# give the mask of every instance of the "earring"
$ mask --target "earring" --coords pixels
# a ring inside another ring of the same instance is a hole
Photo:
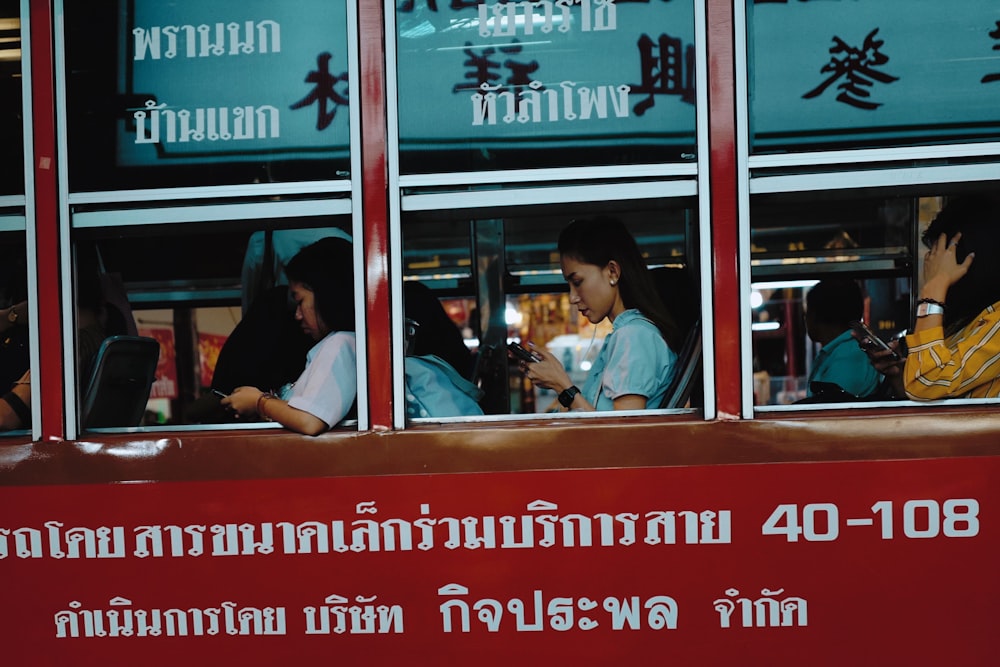
[[[615,286],[617,282],[617,280],[615,279],[610,279],[610,284],[611,286]]]

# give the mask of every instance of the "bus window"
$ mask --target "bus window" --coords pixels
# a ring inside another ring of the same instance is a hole
[[[798,193],[751,198],[751,324],[754,404],[761,407],[811,403],[868,403],[907,398],[900,388],[878,373],[849,331],[849,320],[863,320],[883,342],[902,338],[914,328],[914,308],[919,300],[926,249],[919,238],[948,202],[990,192],[987,188],[927,186],[919,190],[883,191],[873,194]],[[816,323],[824,309],[831,314],[822,328]]]
[[[305,0],[291,4],[254,0],[224,4],[187,0],[165,3],[154,0],[99,2],[65,0],[67,127],[69,137],[68,182],[73,192],[263,183],[270,184],[346,179],[350,175],[349,100],[352,95],[348,78],[347,10],[345,1]]]
[[[574,385],[582,387],[611,327],[607,319],[594,325],[576,310],[560,267],[557,242],[560,232],[571,220],[604,215],[620,219],[636,241],[646,263],[662,289],[661,298],[686,334],[699,318],[696,221],[691,202],[680,200],[658,200],[623,203],[596,202],[512,207],[494,210],[416,211],[403,214],[403,280],[426,284],[438,297],[475,357],[469,377],[483,392],[480,404],[485,415],[532,414],[558,409],[557,392],[532,384],[507,352],[508,343],[533,344],[556,356]]]
[[[18,194],[23,195],[25,191],[24,170],[23,133],[24,123],[22,105],[21,49],[19,3],[8,1],[0,2],[0,143],[4,148],[0,158],[0,197]]]
[[[664,163],[693,163],[695,158],[695,3],[687,1],[617,4],[599,8],[565,6],[556,11],[533,10],[530,4],[487,2],[400,2],[395,4],[397,103],[399,111],[400,173],[421,174]]]
[[[31,422],[30,378],[27,374],[30,366],[30,335],[28,323],[28,276],[26,263],[23,217],[0,215],[0,225],[5,222],[14,227],[20,226],[20,231],[0,231],[0,393],[3,397],[0,401],[0,432],[23,434]]]
[[[77,310],[77,328],[81,341],[86,340],[87,328],[98,339],[116,335],[135,335],[156,340],[159,345],[158,364],[145,409],[138,423],[103,424],[107,427],[147,427],[189,425],[222,425],[230,427],[249,422],[262,427],[263,420],[238,416],[220,405],[220,394],[229,394],[236,386],[252,386],[277,393],[296,380],[306,365],[306,354],[315,342],[304,333],[288,292],[284,266],[303,247],[327,235],[350,239],[349,216],[321,217],[290,220],[280,218],[196,223],[82,227],[74,230],[77,293],[95,279],[103,302],[103,317],[96,326],[86,310]],[[82,394],[90,365],[90,357],[81,357],[79,367]],[[164,211],[152,211],[154,219]],[[135,211],[136,221],[144,215]]]

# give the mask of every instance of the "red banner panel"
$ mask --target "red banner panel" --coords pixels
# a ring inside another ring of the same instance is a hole
[[[212,386],[212,379],[214,375],[215,368],[219,354],[227,339],[227,336],[216,334],[198,332],[198,338],[200,381],[200,386],[204,387],[208,387]]]
[[[153,327],[138,327],[139,335],[153,338],[160,343],[160,354],[155,376],[155,380],[151,388],[150,399],[161,398],[174,399],[178,397],[178,391],[175,340],[173,328]]]
[[[0,579],[3,583],[5,665],[125,664],[160,665],[208,664],[523,665],[974,665],[991,664],[1000,645],[992,604],[1000,593],[996,556],[1000,551],[1000,457],[935,460],[788,464],[346,478],[1,488],[0,493]]]

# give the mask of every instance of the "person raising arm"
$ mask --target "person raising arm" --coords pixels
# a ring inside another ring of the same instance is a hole
[[[983,398],[1000,396],[1000,225],[1000,202],[982,197],[954,199],[945,207],[924,233],[923,240],[928,249],[924,263],[925,278],[919,294],[913,333],[906,337],[907,351],[901,374],[902,387],[908,397],[914,400],[928,400],[949,398]]]

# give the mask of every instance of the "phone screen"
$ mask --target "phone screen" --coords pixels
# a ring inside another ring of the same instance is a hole
[[[867,325],[861,321],[853,321],[850,326],[856,334],[859,346],[865,351],[886,350],[892,351],[895,358],[899,358],[898,354]]]
[[[531,362],[540,361],[540,358],[528,350],[517,343],[512,342],[507,345],[509,351],[518,359],[527,362]]]

